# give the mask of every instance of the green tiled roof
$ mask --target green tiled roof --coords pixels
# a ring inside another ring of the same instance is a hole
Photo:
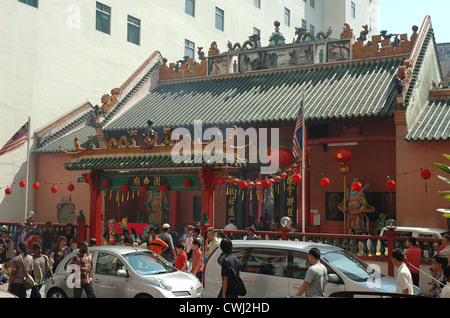
[[[122,108],[134,95],[150,78],[159,68],[161,66],[161,62],[157,62],[143,77],[130,91],[118,104],[114,106],[112,110],[107,114],[102,124],[105,125],[114,118],[117,114]]]
[[[192,163],[175,163],[172,159],[170,155],[155,155],[153,156],[132,156],[110,157],[85,158],[77,162],[69,163],[65,164],[66,170],[90,170],[101,169],[105,170],[124,169],[150,169],[173,168],[193,168],[205,166],[220,167],[228,164],[224,162],[223,164],[217,163],[208,163],[204,161],[200,163],[195,163],[195,157],[192,155]],[[240,167],[245,164],[235,161],[229,166]]]
[[[445,100],[435,101],[429,101],[421,111],[417,117],[416,121],[412,124],[406,137],[406,141],[427,141],[450,140],[450,99]]]
[[[63,128],[47,137],[40,140],[38,145],[39,147],[43,147],[63,136],[82,124],[94,114],[94,113],[93,109],[87,113],[69,123],[64,127]]]
[[[404,60],[395,58],[362,62],[349,62],[336,65],[328,65],[266,73],[259,73],[163,83],[130,109],[104,127],[105,132],[125,131],[133,129],[145,129],[147,120],[153,120],[155,127],[190,127],[195,120],[202,120],[205,125],[221,124],[225,127],[240,124],[295,121],[303,91],[305,95],[305,116],[307,121],[313,121],[390,116],[395,96],[393,79]]]
[[[435,41],[432,42],[432,38],[434,41],[434,33],[432,28],[427,34],[425,38],[420,52],[413,72],[411,78],[411,82],[405,97],[405,103],[409,104],[411,102],[411,98],[417,82],[418,77],[419,79],[419,74],[422,69],[423,62],[430,43],[435,43]]]
[[[77,151],[74,145],[74,138],[78,136],[78,142],[81,147],[86,147],[89,140],[88,137],[93,136],[92,139],[98,148],[99,146],[97,135],[94,127],[88,125],[83,127],[57,139],[44,146],[39,148],[35,150],[35,153],[57,153],[61,152],[60,147],[66,151],[73,152]]]

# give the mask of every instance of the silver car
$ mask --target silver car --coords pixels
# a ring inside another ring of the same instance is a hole
[[[92,254],[94,264],[93,273],[93,280],[96,297],[101,298],[169,298],[177,297],[182,298],[201,298],[202,284],[195,276],[180,271],[175,268],[162,257],[146,249],[124,246],[104,246],[102,247],[90,247],[88,252]],[[61,261],[54,274],[55,280],[54,285],[49,278],[45,283],[45,294],[47,298],[73,298],[73,281],[74,275],[70,271],[70,261],[79,251],[75,250]],[[81,294],[85,297],[85,291]]]
[[[370,291],[392,293],[396,293],[396,279],[377,272],[375,266],[371,267],[357,257],[341,248],[329,245],[315,243],[294,241],[240,240],[233,240],[233,253],[240,261],[240,275],[247,289],[247,298],[274,298],[295,296],[303,281],[310,265],[308,261],[308,253],[311,248],[316,247],[322,252],[321,262],[328,269],[328,283],[325,289],[325,297],[337,292],[348,291]],[[202,298],[213,298],[217,297],[222,284],[220,263],[224,255],[219,247],[208,259],[204,271],[204,288]],[[422,295],[420,288],[414,287],[414,295]]]

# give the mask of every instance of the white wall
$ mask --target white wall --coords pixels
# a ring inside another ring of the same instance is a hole
[[[185,14],[185,0],[98,0],[102,3],[111,7],[111,35],[96,31],[96,0],[39,0],[39,7],[35,8],[15,0],[0,0],[0,148],[27,120],[29,115],[32,119],[31,131],[38,129],[87,100],[93,105],[100,104],[101,96],[120,86],[156,49],[172,63],[184,57],[184,41],[187,39],[204,48],[206,54],[212,41],[217,42],[221,51],[227,51],[227,41],[244,43],[253,32],[253,26],[262,31],[262,45],[267,46],[269,37],[274,30],[274,20],[281,21],[281,30],[288,44],[295,38],[295,27],[299,27],[303,18],[315,26],[316,32],[324,31],[331,25],[335,25],[333,37],[338,37],[345,21],[337,15],[332,24],[324,20],[325,3],[331,0],[316,0],[314,10],[310,5],[310,0],[261,0],[261,10],[255,7],[252,0],[197,0],[195,18]],[[7,200],[4,196],[4,187],[25,177],[26,152],[24,148],[0,157],[0,221],[22,221],[25,208],[22,194],[16,183],[14,194]],[[127,42],[127,14],[141,20],[141,46]],[[215,6],[225,11],[225,31],[215,29]],[[291,10],[291,27],[284,25],[284,7]],[[347,0],[332,0],[333,5],[327,4],[327,11],[341,5]]]

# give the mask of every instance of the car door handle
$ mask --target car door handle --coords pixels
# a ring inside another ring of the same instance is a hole
[[[297,284],[295,284],[294,283],[293,288],[298,289],[299,289],[301,285]]]

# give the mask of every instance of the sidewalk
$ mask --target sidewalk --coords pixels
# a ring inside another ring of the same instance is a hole
[[[6,283],[0,286],[0,290],[7,291],[8,285],[8,283]],[[44,293],[45,289],[44,286],[42,286],[41,291],[41,295],[44,299]],[[31,290],[28,290],[27,293],[27,298],[29,298],[31,293]]]

